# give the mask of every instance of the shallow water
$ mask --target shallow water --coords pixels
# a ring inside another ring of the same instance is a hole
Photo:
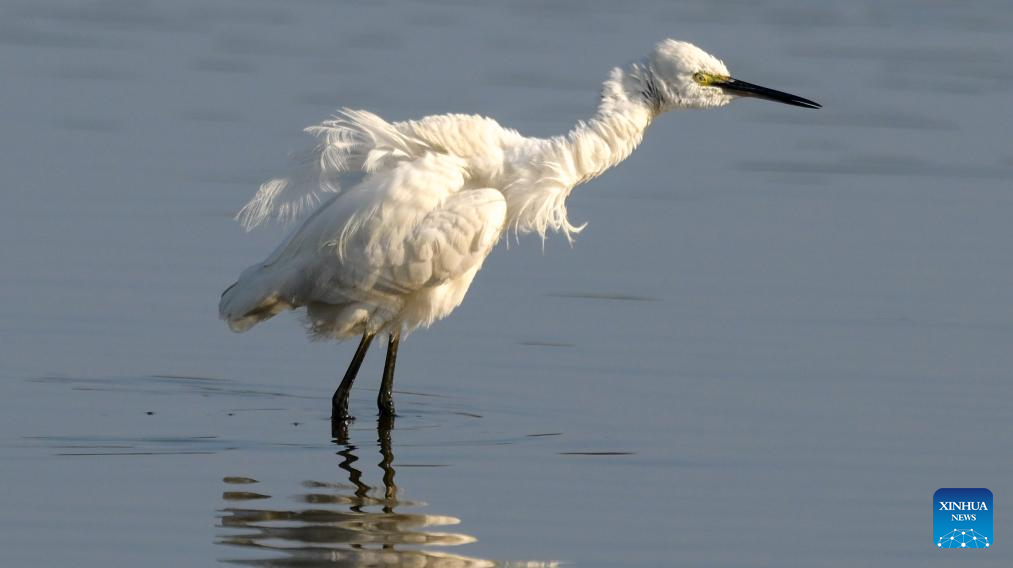
[[[1013,491],[1013,443],[1008,436],[1013,400],[1013,150],[1009,145],[1013,9],[1009,3],[827,2],[802,8],[795,2],[526,2],[494,7],[462,2],[8,1],[0,6],[0,68],[3,72],[0,234],[0,560],[4,566],[209,565],[485,566],[490,564],[608,566],[949,566],[954,560],[931,545],[931,496],[938,487],[989,487],[1001,508]],[[403,343],[396,386],[400,417],[389,430],[372,418],[382,355],[368,357],[350,405],[358,419],[340,444],[330,438],[327,399],[355,346],[309,343],[288,316],[237,337],[216,319],[217,294],[241,269],[264,256],[281,236],[279,229],[244,234],[229,217],[306,140],[299,130],[343,106],[368,108],[394,120],[447,111],[484,113],[532,135],[558,134],[593,111],[598,86],[610,67],[641,56],[658,38],[685,38],[719,54],[737,76],[823,102],[818,113],[756,101],[660,118],[630,161],[573,194],[570,218],[591,223],[572,250],[561,237],[498,247],[455,316]],[[973,553],[975,566],[1009,566],[1010,529],[1000,508],[991,550]]]

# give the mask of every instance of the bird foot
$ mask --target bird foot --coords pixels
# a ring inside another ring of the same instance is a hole
[[[383,432],[389,432],[393,429],[395,421],[395,415],[385,415],[381,414],[378,418],[377,425],[378,429]]]
[[[332,409],[332,413],[331,420],[333,422],[342,421],[348,423],[355,420],[355,417],[348,414],[347,410]]]
[[[331,431],[332,439],[339,443],[347,443],[349,427],[349,426],[354,419],[355,418],[347,415],[343,417],[336,417],[332,416],[331,423]]]
[[[378,416],[381,418],[393,418],[397,415],[393,398],[391,391],[381,392],[377,399]]]

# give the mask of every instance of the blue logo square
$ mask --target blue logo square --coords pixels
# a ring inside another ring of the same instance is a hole
[[[993,495],[990,490],[983,488],[941,488],[933,495],[933,536],[937,548],[988,548],[992,547],[993,527]]]

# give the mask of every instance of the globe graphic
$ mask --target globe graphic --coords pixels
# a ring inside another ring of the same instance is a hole
[[[989,538],[972,529],[956,529],[938,538],[937,547],[944,548],[985,548],[990,547]]]

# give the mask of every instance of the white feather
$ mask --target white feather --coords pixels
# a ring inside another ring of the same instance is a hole
[[[644,131],[658,113],[679,106],[719,106],[731,99],[714,89],[703,89],[688,77],[697,70],[727,74],[721,62],[690,45],[663,41],[647,59],[613,71],[603,86],[598,113],[566,134],[547,139],[527,138],[487,117],[452,114],[391,123],[368,111],[343,109],[330,120],[305,129],[319,140],[312,150],[297,157],[293,174],[267,181],[237,217],[247,230],[270,218],[292,220],[314,207],[318,209],[264,262],[249,268],[223,295],[219,311],[235,330],[242,330],[285,309],[307,307],[307,325],[314,335],[340,338],[384,329],[409,331],[447,316],[461,301],[486,256],[504,232],[537,233],[544,239],[549,231],[562,232],[568,240],[585,227],[569,221],[565,202],[572,189],[625,159],[641,141]],[[363,176],[361,182],[343,191],[339,178],[352,172]]]

